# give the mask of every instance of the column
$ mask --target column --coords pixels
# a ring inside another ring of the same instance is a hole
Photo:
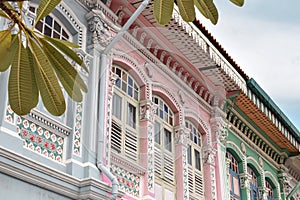
[[[206,194],[211,195],[211,199],[225,199],[226,195],[227,187],[226,183],[227,181],[227,172],[225,168],[226,166],[226,140],[227,132],[225,118],[225,114],[223,110],[219,106],[219,100],[220,99],[216,98],[212,112],[210,121],[211,125],[211,144],[207,143],[204,149],[205,157],[205,161],[204,167],[207,171],[204,172],[206,177],[210,179],[211,188],[206,188]]]
[[[141,100],[140,113],[140,162],[142,166],[143,167],[147,169],[147,170],[143,178],[144,181],[142,183],[143,190],[142,199],[147,200],[153,200],[155,196],[154,193],[154,180],[155,176],[154,171],[154,119],[157,106],[149,99],[146,100],[142,101]]]
[[[251,175],[248,174],[246,170],[244,173],[240,174],[240,179],[241,195],[242,197],[246,197],[246,199],[251,199],[250,196],[250,189],[251,191],[250,184],[250,179],[252,178]]]
[[[175,162],[176,182],[176,198],[178,199],[187,200],[189,199],[188,178],[188,172],[187,153],[187,149],[189,134],[189,130],[183,126],[179,126],[175,128]]]
[[[287,196],[291,190],[292,189],[291,187],[289,178],[287,172],[286,174],[287,169],[286,167],[282,165],[278,173],[278,176],[280,188],[280,191],[278,187],[279,192],[278,190],[278,197],[281,197],[282,200],[285,200]],[[277,195],[276,193],[275,195]]]

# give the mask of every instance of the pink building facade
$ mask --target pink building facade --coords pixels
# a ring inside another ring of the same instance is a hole
[[[107,108],[103,127],[109,127],[102,130],[106,136],[104,140],[106,145],[102,159],[105,164],[110,167],[113,174],[117,177],[120,184],[119,188],[127,194],[122,199],[225,199],[226,178],[226,170],[221,166],[226,166],[225,155],[225,107],[227,93],[244,89],[244,81],[237,66],[232,66],[226,59],[227,53],[219,51],[209,39],[199,29],[200,25],[185,23],[175,8],[171,24],[164,26],[157,25],[152,14],[153,2],[149,2],[147,6],[132,24],[121,40],[116,43],[107,56],[105,68],[105,73],[101,78],[106,78],[104,87],[105,94],[103,109]],[[108,14],[112,12],[116,15],[107,15],[101,18],[108,26],[102,26],[107,29],[107,34],[103,35],[95,30],[95,37],[93,46],[100,51],[108,47],[100,43],[102,37],[108,35],[112,38],[102,38],[107,41],[112,40],[119,30],[112,25],[116,21],[123,26],[138,8],[141,2],[113,1],[102,5]],[[95,11],[89,20],[95,20],[99,15]]]

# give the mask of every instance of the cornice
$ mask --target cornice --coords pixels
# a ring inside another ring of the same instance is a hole
[[[50,131],[62,137],[69,136],[72,130],[73,129],[55,120],[35,109],[34,109],[27,115],[21,116],[24,118],[35,123],[40,126],[48,130],[52,130]]]
[[[126,158],[112,151],[111,154],[111,163],[115,165],[125,169],[134,174],[140,175],[144,175],[145,174],[147,170],[136,163],[133,162],[133,161]]]
[[[109,197],[95,191],[100,191],[104,191],[107,193],[111,193],[111,188],[108,184],[95,179],[91,178],[80,179],[48,166],[25,157],[12,151],[2,147],[0,147],[0,171],[3,173],[28,183],[48,190],[68,197],[74,199],[83,199],[83,197],[91,197],[99,199],[109,199]],[[119,198],[125,194],[119,190]]]

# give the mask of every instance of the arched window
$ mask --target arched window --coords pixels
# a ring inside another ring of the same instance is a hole
[[[63,27],[59,21],[53,17],[49,15],[42,19],[37,23],[36,28],[38,30],[42,33],[53,38],[56,38],[64,40],[68,40],[70,39],[70,35],[71,34],[67,33],[67,30],[63,28]],[[29,6],[29,11],[33,14],[35,14],[37,8],[33,6]]]
[[[270,200],[274,200],[274,191],[273,187],[269,181],[268,180],[267,178],[265,181],[265,185],[267,189],[268,187],[268,194],[267,199]]]
[[[175,150],[174,143],[174,133],[173,129],[174,123],[174,114],[170,107],[164,100],[157,96],[153,96],[153,102],[157,107],[154,127],[155,153],[155,165],[156,181],[155,179],[156,185],[161,185],[161,192],[162,196],[160,197],[156,195],[156,199],[174,199],[175,194],[174,177],[174,170],[175,172],[174,161]]]
[[[230,198],[232,200],[239,200],[243,199],[241,197],[240,185],[239,176],[239,168],[238,163],[234,156],[229,152],[227,150],[226,155],[226,157],[229,161],[229,180]]]
[[[188,179],[189,189],[190,195],[194,195],[199,198],[204,196],[203,184],[203,180],[201,156],[201,148],[202,146],[201,135],[200,133],[194,124],[189,121],[186,121],[185,125],[190,131],[190,132],[187,151],[187,155],[189,167]]]
[[[247,170],[249,175],[251,176],[250,183],[250,194],[251,200],[258,200],[259,196],[258,187],[258,179],[256,174],[253,169],[249,166],[247,166]]]
[[[136,82],[133,78],[128,72],[116,65],[113,65],[112,72],[118,75],[118,79],[116,81],[116,85],[113,96],[112,101],[112,119],[111,142],[111,147],[113,151],[135,161],[139,160],[138,159],[138,127],[139,93],[139,87]]]

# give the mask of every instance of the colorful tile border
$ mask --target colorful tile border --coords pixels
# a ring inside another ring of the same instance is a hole
[[[149,125],[148,128],[148,162],[147,176],[148,180],[147,186],[149,191],[152,192],[154,192],[154,142],[153,129],[152,125]]]
[[[62,162],[63,160],[63,154],[64,138],[57,135],[57,134],[53,133],[38,125],[22,117],[18,116],[17,121],[17,132],[20,137],[24,140],[23,144],[25,148],[27,148],[33,151],[58,162]]]
[[[133,196],[138,197],[139,197],[140,191],[140,177],[134,174],[129,172],[126,170],[112,164],[110,169],[112,173],[116,176],[119,183],[119,189]]]
[[[77,103],[76,105],[75,118],[75,122],[73,140],[73,153],[78,156],[80,156],[81,152],[81,138],[82,120],[82,103]]]
[[[12,107],[8,104],[6,108],[6,112],[5,119],[3,119],[7,122],[11,124],[15,124],[15,115],[16,115],[11,108]]]
[[[184,177],[183,181],[184,189],[183,193],[184,195],[184,200],[188,200],[189,199],[189,195],[188,180],[188,171],[187,154],[187,150],[185,147],[182,151],[182,155],[183,169],[183,179]]]

